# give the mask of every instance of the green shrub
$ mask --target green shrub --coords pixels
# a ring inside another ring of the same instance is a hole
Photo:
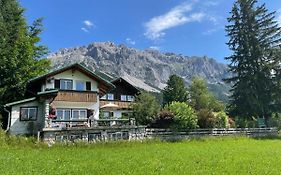
[[[216,118],[212,111],[211,111],[207,109],[202,109],[197,112],[198,122],[198,124],[200,128],[215,128],[216,126],[216,122],[217,124]]]
[[[228,128],[229,126],[229,118],[225,112],[221,111],[222,112],[219,112],[215,114],[216,122],[215,127],[218,128]]]
[[[150,125],[151,123],[155,118],[159,112],[160,110],[160,106],[154,96],[148,93],[144,92],[143,92],[137,96],[135,102],[132,106],[133,113],[133,117],[135,118],[137,123],[143,125]]]
[[[197,117],[195,111],[189,106],[186,103],[182,102],[172,102],[172,103],[164,108],[167,110],[168,110],[172,112],[174,116],[174,120],[172,126],[172,128],[177,130],[188,129],[193,129],[197,127]]]
[[[237,128],[254,128],[258,127],[258,123],[256,119],[254,118],[242,117],[238,116],[240,117],[235,117],[235,123]]]
[[[160,111],[160,112],[155,120],[152,122],[151,127],[156,128],[170,128],[174,121],[174,115],[171,111],[167,110],[163,109],[165,110]]]
[[[279,127],[277,128],[281,129],[281,114],[279,113],[273,113],[272,115],[268,120],[268,126],[271,127]]]

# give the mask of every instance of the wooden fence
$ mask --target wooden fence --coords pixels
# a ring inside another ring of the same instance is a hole
[[[198,137],[207,136],[224,136],[237,135],[241,135],[255,137],[260,137],[264,136],[277,135],[278,133],[278,129],[276,128],[225,128],[205,129],[199,129],[188,131],[173,131],[169,129],[161,129],[147,128],[146,131],[146,137],[149,138],[153,138],[168,139],[172,140],[179,139],[185,139]]]

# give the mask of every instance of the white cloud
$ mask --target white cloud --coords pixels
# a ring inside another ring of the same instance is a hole
[[[153,40],[156,39],[157,39],[165,35],[165,33],[164,31],[168,29],[176,26],[181,25],[187,22],[189,20],[188,19],[185,15],[185,13],[191,11],[192,9],[192,5],[190,4],[185,4],[187,3],[180,5],[173,8],[168,12],[165,14],[160,16],[154,17],[147,22],[145,24],[146,31],[144,35],[148,38]]]
[[[203,12],[194,12],[190,14],[186,13],[193,11],[192,4],[184,3],[180,5],[173,8],[165,14],[151,18],[148,22],[145,23],[145,26],[146,30],[144,34],[147,38],[152,40],[156,40],[162,37],[166,34],[165,31],[171,28],[188,23],[193,22],[200,22],[205,18],[207,18],[207,15]]]
[[[158,46],[150,46],[149,48],[153,50],[155,50],[160,51],[160,47]]]
[[[94,26],[93,22],[89,20],[85,20],[81,23],[83,23],[83,27],[81,27],[81,30],[87,33],[91,32],[90,31],[90,28],[91,30]]]
[[[90,28],[94,26],[93,22],[92,22],[89,20],[84,20],[83,23],[86,27]]]
[[[126,42],[129,44],[134,45],[136,44],[136,42],[130,38],[126,38]]]
[[[202,33],[204,35],[210,35],[218,31],[220,29],[216,28],[211,28],[213,29],[210,29]]]
[[[86,29],[87,28],[82,27],[81,30],[88,33],[90,31]]]
[[[208,0],[202,4],[206,6],[208,7],[209,6],[216,6],[220,4],[220,1],[218,0]]]

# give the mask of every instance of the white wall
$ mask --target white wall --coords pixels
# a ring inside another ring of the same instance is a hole
[[[83,73],[78,70],[72,71],[73,70],[68,70],[66,71],[53,76],[55,78],[50,81],[51,82],[46,81],[44,85],[43,83],[41,90],[43,91],[47,88],[51,89],[54,88],[54,79],[69,79],[73,80],[73,90],[76,90],[76,80],[82,81],[87,82],[85,81],[90,81],[91,83],[91,91],[98,91],[98,83]]]
[[[44,117],[43,106],[36,101],[31,101],[33,102],[29,102],[13,106],[12,105],[11,116],[11,120],[10,131],[8,131],[12,134],[18,135],[27,134],[36,134],[38,130],[41,130],[44,126],[44,121],[45,121]],[[37,120],[35,121],[20,121],[20,107],[38,107]],[[30,128],[34,128],[33,129],[31,132]]]

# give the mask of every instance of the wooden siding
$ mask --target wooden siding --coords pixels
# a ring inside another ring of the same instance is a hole
[[[61,101],[78,102],[97,102],[97,93],[93,92],[58,92],[58,95],[56,97],[54,101]]]
[[[114,101],[100,100],[100,107],[101,107],[107,104],[114,104],[118,106],[117,110],[118,109],[131,109],[131,106],[132,102],[118,101]]]

